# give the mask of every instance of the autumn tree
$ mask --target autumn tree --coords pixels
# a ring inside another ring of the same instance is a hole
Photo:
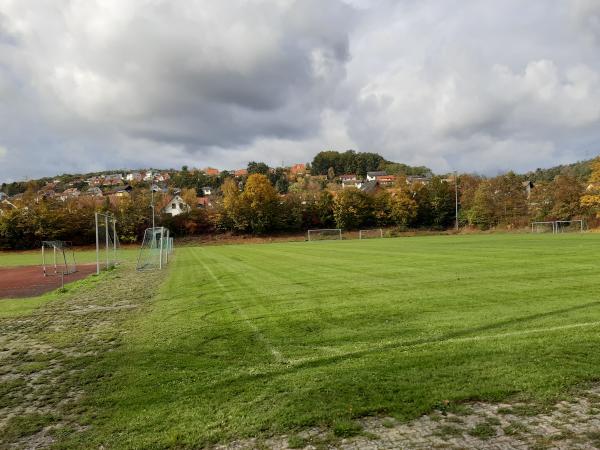
[[[417,202],[415,201],[407,190],[401,190],[393,193],[389,198],[389,219],[391,223],[402,228],[406,228],[417,216],[418,208]]]
[[[580,203],[584,208],[588,208],[591,212],[595,213],[596,217],[600,218],[600,156],[591,163],[591,172],[585,192],[580,198]]]
[[[254,233],[263,233],[273,229],[277,222],[277,217],[279,201],[279,197],[276,190],[271,184],[266,176],[262,174],[253,174],[248,177],[245,186],[244,191],[241,197],[245,207],[248,213],[247,217],[250,230]]]
[[[222,187],[223,197],[221,216],[220,226],[225,229],[229,229],[235,231],[246,231],[248,227],[248,212],[241,195],[238,185],[234,179],[228,178],[230,179],[226,179]]]
[[[467,211],[466,214],[469,225],[476,226],[482,229],[488,229],[496,224],[494,193],[491,181],[485,180],[480,183],[477,188],[474,195],[472,205]]]
[[[338,193],[334,200],[333,207],[333,213],[336,224],[338,228],[351,229],[355,229],[365,224],[371,216],[371,200],[369,196],[363,192],[355,188],[348,188]]]
[[[582,214],[584,207],[580,204],[579,200],[585,192],[583,184],[579,182],[575,176],[566,173],[557,176],[553,182],[553,205],[550,215],[557,220],[569,220],[573,218],[578,217]]]

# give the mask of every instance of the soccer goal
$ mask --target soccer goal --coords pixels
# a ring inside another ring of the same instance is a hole
[[[56,240],[54,241],[43,241],[41,250],[42,254],[42,267],[44,276],[62,276],[71,274],[76,272],[77,269],[74,252],[70,243],[64,241]]]
[[[168,229],[164,227],[146,228],[137,263],[137,270],[141,271],[145,270],[162,269],[168,264],[170,256],[173,252],[173,238],[170,237],[170,233]]]
[[[120,246],[117,231],[117,222],[115,216],[110,213],[105,213],[95,212],[95,219],[96,253],[96,262],[97,274],[100,274],[102,267],[109,269],[115,267],[118,263],[118,253]]]
[[[313,230],[308,230],[308,241],[327,240],[342,240],[342,229],[315,229]]]
[[[534,233],[556,233],[556,223],[553,221],[543,221],[539,222],[533,222],[531,225],[531,232]]]
[[[373,229],[369,230],[359,230],[359,239],[366,239],[379,238],[383,238],[384,234],[382,229]]]
[[[576,232],[584,232],[585,228],[585,220],[560,220],[555,222],[555,233]]]

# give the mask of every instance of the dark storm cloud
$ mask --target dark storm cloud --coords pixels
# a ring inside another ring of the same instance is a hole
[[[392,159],[431,166],[437,170],[459,169],[492,172],[506,168],[524,169],[588,157],[598,148],[600,111],[600,5],[594,0],[516,2],[475,1],[273,0],[192,1],[182,2],[135,0],[60,0],[46,3],[33,0],[0,0],[0,180],[63,172],[118,167],[213,165],[225,168],[241,166],[253,158],[273,163],[305,161],[324,148],[375,150]]]

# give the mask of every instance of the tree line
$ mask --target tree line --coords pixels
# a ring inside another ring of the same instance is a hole
[[[457,180],[433,175],[426,182],[416,181],[410,182],[401,174],[393,186],[368,193],[356,188],[344,188],[332,181],[311,182],[308,176],[303,181],[281,186],[281,180],[285,174],[254,164],[250,174],[242,179],[225,176],[217,194],[212,196],[212,208],[197,208],[197,184],[206,181],[195,178],[197,173],[182,171],[181,181],[194,180],[180,193],[190,207],[189,212],[173,217],[159,214],[158,223],[169,227],[176,236],[226,232],[260,234],[303,232],[311,228],[335,228],[352,229],[375,227],[394,227],[398,229],[445,229],[453,226],[455,219],[455,191],[459,201],[459,226],[485,230],[500,226],[511,228],[527,226],[531,221],[585,219],[595,224],[600,208],[600,159],[591,163],[588,179],[583,181],[580,173],[567,167],[551,180],[540,179],[532,185],[528,177],[511,172],[490,178],[467,174],[460,175]],[[125,243],[137,242],[151,222],[149,189],[137,189],[115,202],[106,197],[99,200],[85,197],[63,201],[53,198],[38,198],[31,185],[16,208],[3,207],[0,214],[0,249],[34,248],[44,240],[65,240],[80,245],[94,243],[94,211],[111,211],[117,216],[120,239]],[[156,194],[156,204],[162,204],[166,194]]]

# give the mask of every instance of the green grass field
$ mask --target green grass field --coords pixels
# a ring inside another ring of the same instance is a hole
[[[87,383],[83,409],[89,417],[89,430],[66,437],[66,446],[103,444],[108,448],[136,448],[195,447],[247,436],[283,433],[314,425],[333,426],[364,415],[389,414],[405,421],[416,417],[449,400],[451,405],[470,400],[498,401],[509,398],[525,398],[543,402],[568,394],[572,388],[600,379],[600,235],[488,235],[421,237],[354,241],[222,246],[180,248],[153,302],[121,323],[126,332],[120,344],[97,358],[92,369],[100,381]],[[122,276],[136,277],[135,271]]]

